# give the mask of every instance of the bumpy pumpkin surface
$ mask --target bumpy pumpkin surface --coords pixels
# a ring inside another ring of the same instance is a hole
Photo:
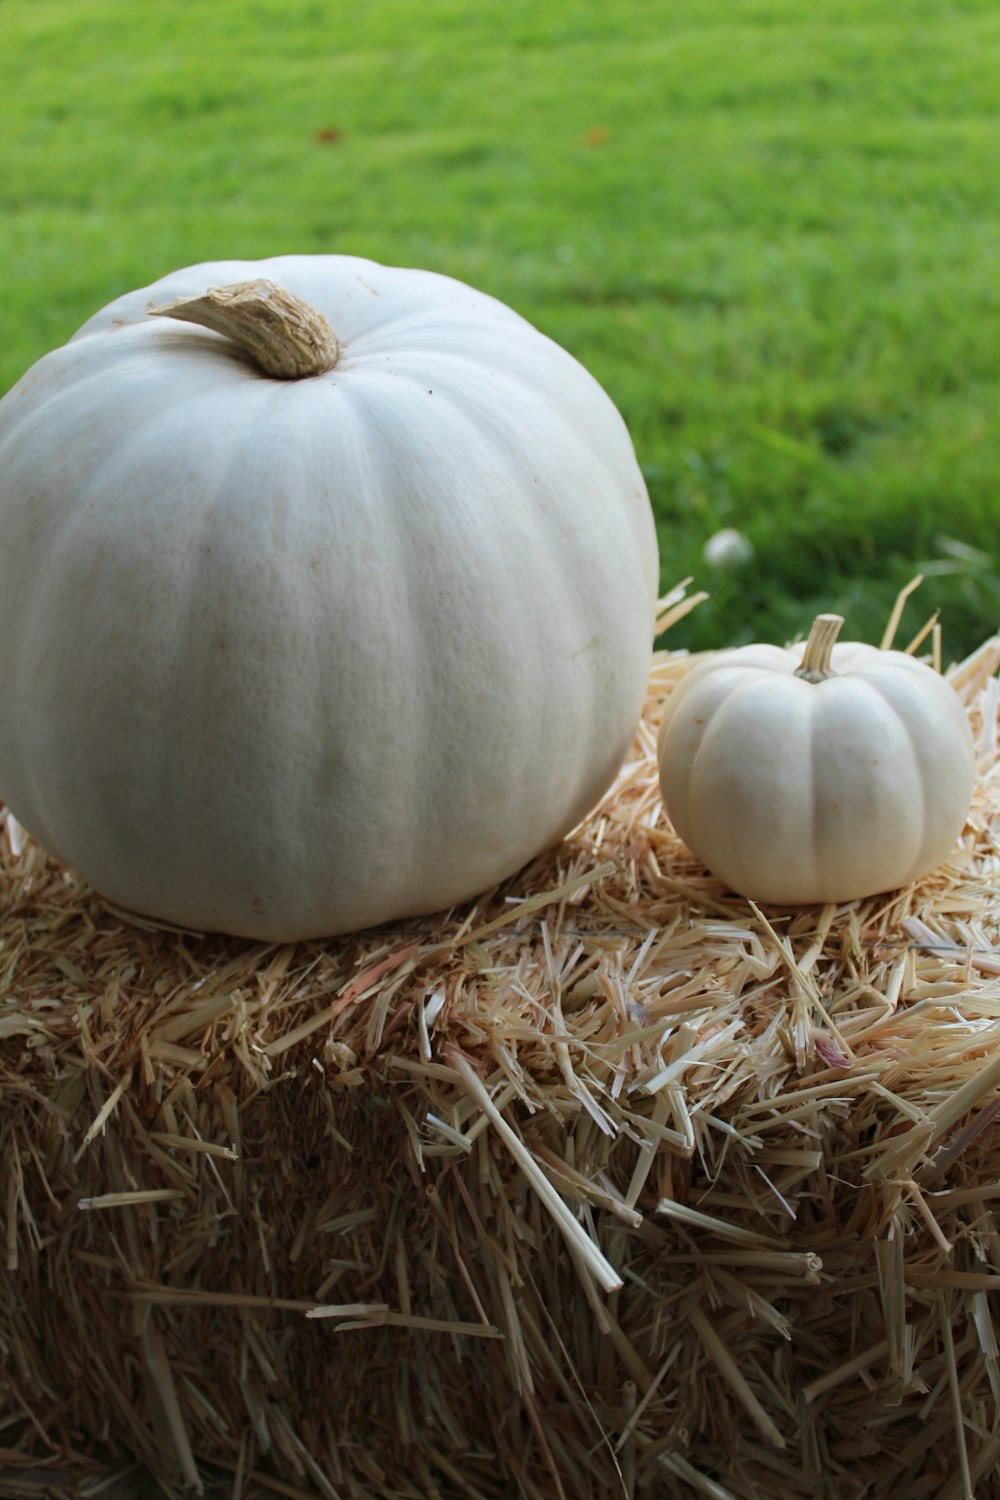
[[[788,649],[756,644],[714,654],[694,667],[667,701],[659,733],[658,756],[664,807],[682,841],[718,876],[741,895],[782,905],[849,901],[905,885],[930,871],[951,853],[968,814],[975,773],[972,735],[963,705],[952,687],[927,665],[906,654],[854,642],[832,645],[842,621],[839,616],[820,616],[807,643]]]
[[[446,277],[339,256],[196,265],[118,299],[29,371],[0,404],[0,795],[35,837],[117,904],[187,926],[281,941],[330,934],[446,907],[505,877],[579,821],[621,764],[642,707],[659,570],[651,510],[627,431],[611,400],[573,358],[502,304]],[[324,316],[341,343],[333,369],[304,379],[273,379],[219,332],[148,315],[154,307],[263,276],[301,298]]]

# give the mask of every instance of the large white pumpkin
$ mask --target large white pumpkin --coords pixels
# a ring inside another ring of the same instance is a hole
[[[30,832],[116,904],[188,926],[280,941],[334,933],[445,907],[508,875],[577,822],[614,778],[640,714],[649,661],[658,569],[652,513],[628,434],[610,398],[573,358],[504,305],[446,277],[336,255],[193,266],[116,300],[32,368],[0,403],[0,795]],[[165,303],[265,277],[322,313],[341,343],[334,368],[299,379],[274,379],[220,332],[148,314]]]

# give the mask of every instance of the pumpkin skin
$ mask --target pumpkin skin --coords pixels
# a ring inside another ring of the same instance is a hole
[[[920,878],[948,856],[965,823],[975,776],[973,741],[965,709],[952,687],[928,666],[903,653],[855,643],[833,646],[830,673],[817,681],[797,676],[807,646],[753,645],[719,653],[694,666],[667,700],[658,738],[658,761],[664,808],[683,843],[738,894],[780,905],[844,902],[890,890]]]
[[[447,907],[509,875],[579,822],[619,769],[642,710],[659,576],[655,531],[643,481],[622,419],[598,383],[567,353],[498,301],[443,276],[333,255],[197,265],[116,300],[28,372],[0,406],[0,795],[34,837],[118,905],[184,926],[270,940],[323,936]],[[160,303],[265,276],[323,313],[341,341],[340,359],[330,372],[301,380],[268,379],[218,332],[147,316]]]

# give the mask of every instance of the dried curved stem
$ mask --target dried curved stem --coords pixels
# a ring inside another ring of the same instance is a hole
[[[321,313],[293,294],[269,280],[261,279],[211,289],[198,298],[182,299],[150,310],[151,315],[167,317],[204,326],[236,342],[267,377],[289,380],[307,378],[327,372],[335,366],[341,349],[336,335]]]

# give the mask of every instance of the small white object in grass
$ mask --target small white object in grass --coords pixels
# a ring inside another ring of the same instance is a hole
[[[744,534],[734,528],[725,528],[712,535],[705,544],[703,550],[703,556],[710,566],[721,569],[738,567],[748,562],[753,554],[753,546]]]

